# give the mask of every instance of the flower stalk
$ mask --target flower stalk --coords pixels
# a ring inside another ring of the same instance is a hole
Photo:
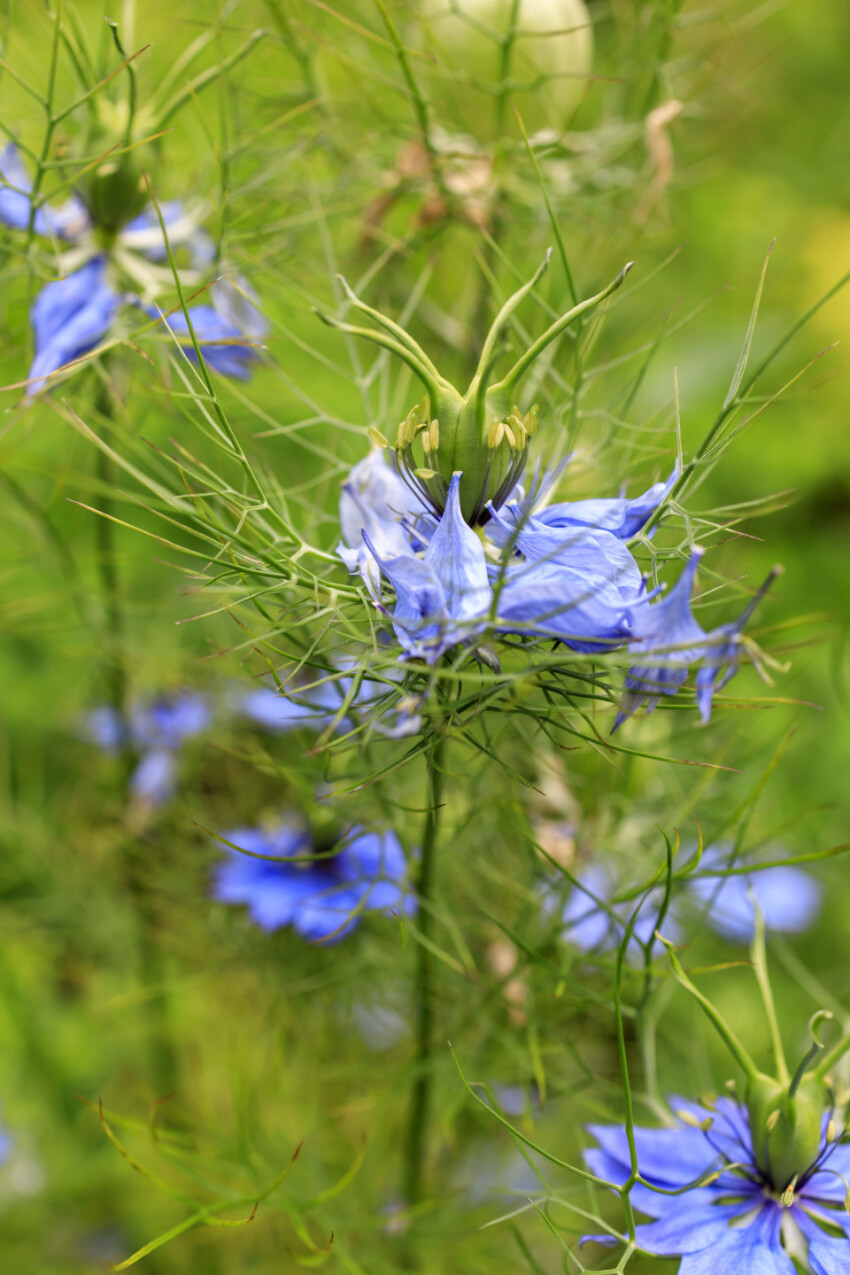
[[[416,888],[419,930],[414,981],[415,1047],[413,1082],[410,1097],[404,1171],[404,1197],[409,1206],[414,1207],[421,1198],[424,1172],[425,1146],[433,1083],[434,1014],[433,958],[431,950],[431,935],[433,916],[433,899],[442,787],[442,763],[445,744],[442,736],[436,736],[432,742],[427,755],[427,805],[421,843],[421,856]]]

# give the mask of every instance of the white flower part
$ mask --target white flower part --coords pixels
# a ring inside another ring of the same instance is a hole
[[[141,299],[144,304],[150,304],[164,291],[174,287],[174,277],[170,266],[159,266],[148,259],[128,250],[117,240],[109,254],[111,260],[127,274],[141,290]],[[193,287],[201,283],[202,279],[200,272],[190,269],[181,269],[178,274],[182,285]]]
[[[242,275],[231,276],[223,275],[215,281],[210,290],[210,297],[214,308],[221,318],[236,328],[247,337],[257,340],[267,335],[268,324],[260,309],[259,299],[254,291]]]
[[[205,201],[197,200],[185,205],[177,218],[170,220],[166,215],[165,219],[168,240],[172,247],[181,246],[189,242],[201,227],[208,211]],[[142,252],[164,248],[163,233],[154,209],[154,219],[151,225],[143,227],[126,227],[119,232],[118,241],[122,246],[135,252]]]

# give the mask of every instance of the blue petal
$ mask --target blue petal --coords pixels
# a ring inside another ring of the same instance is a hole
[[[83,737],[109,755],[117,755],[127,746],[128,738],[127,726],[123,714],[113,707],[101,706],[86,714],[81,724]]]
[[[242,331],[226,320],[210,304],[188,307],[188,314],[199,346],[206,364],[221,374],[242,380],[250,379],[251,365],[259,358],[258,353]],[[197,363],[197,356],[191,341],[186,315],[180,310],[168,317],[167,324],[177,338],[189,338],[179,342],[190,361]]]
[[[447,613],[452,620],[466,622],[487,617],[492,598],[483,543],[465,521],[461,510],[459,494],[461,473],[453,474],[448,490],[444,512],[425,552],[424,562],[433,572],[443,588]]]
[[[9,143],[0,156],[0,221],[15,229],[27,230],[30,224],[32,183],[15,144]],[[87,229],[90,223],[87,211],[79,198],[74,195],[57,208],[40,207],[36,212],[33,222],[35,232],[44,236],[54,235],[63,239],[76,239]]]
[[[354,828],[336,860],[341,878],[359,888],[361,907],[374,911],[408,915],[414,915],[416,908],[415,896],[406,888],[407,864],[401,844],[392,830],[376,833]]]
[[[130,792],[137,799],[149,805],[161,805],[168,801],[173,794],[176,782],[176,764],[174,755],[168,748],[155,748],[143,755],[130,780]]]
[[[396,592],[396,605],[392,617],[394,631],[399,642],[407,654],[422,658],[433,664],[452,642],[447,636],[448,616],[443,588],[433,571],[423,560],[410,556],[382,559],[364,530],[363,540]]]
[[[749,1225],[730,1229],[721,1239],[697,1253],[685,1253],[679,1269],[679,1275],[796,1275],[794,1266],[782,1247],[780,1237],[781,1207],[773,1202],[765,1205]]]
[[[194,218],[186,214],[184,205],[179,199],[162,202],[159,207],[172,250],[182,246],[188,247],[191,264],[195,269],[211,265],[215,257],[215,244],[207,232],[197,227]],[[169,258],[157,210],[152,206],[145,209],[122,228],[120,238],[122,246],[140,252],[153,262],[165,262]]]
[[[36,298],[31,315],[35,338],[35,357],[28,375],[32,382],[27,391],[30,396],[40,391],[44,384],[43,378],[93,349],[106,335],[112,326],[120,299],[107,280],[106,262],[103,257],[97,257],[69,276],[46,284]]]
[[[297,699],[291,695],[280,693],[268,687],[262,687],[241,696],[237,707],[249,718],[265,729],[280,732],[307,727],[318,732],[323,729],[328,720],[328,713],[325,706],[309,703],[308,692]]]
[[[655,603],[648,602],[633,610],[634,643],[632,648],[642,656],[649,657],[651,662],[633,665],[627,674],[621,710],[615,722],[614,730],[643,702],[647,700],[647,712],[651,712],[662,696],[675,694],[687,678],[689,666],[704,655],[706,634],[691,614],[691,598],[697,567],[703,551],[695,548],[692,557],[669,595]]]
[[[639,532],[664,499],[676,481],[678,471],[676,467],[666,482],[658,482],[649,487],[641,496],[629,500],[624,498],[593,499],[556,503],[538,512],[535,516],[538,521],[552,528],[559,528],[584,525],[606,530],[620,539],[627,540]]]
[[[305,897],[298,908],[292,924],[301,937],[313,942],[334,943],[339,941],[360,924],[361,896],[356,890],[341,888],[337,885],[315,891]]]
[[[743,656],[743,643],[742,632],[744,627],[779,571],[775,568],[752,598],[740,616],[734,621],[719,627],[708,634],[700,668],[695,679],[695,690],[698,708],[704,722],[709,722],[714,692],[723,688],[739,670]]]
[[[497,595],[497,615],[502,631],[554,638],[574,650],[590,652],[612,649],[623,644],[631,634],[629,611],[610,582],[598,574],[549,563],[535,563],[511,567],[494,582]]]
[[[353,469],[340,495],[340,524],[345,544],[339,544],[337,551],[351,573],[359,572],[374,600],[380,601],[380,571],[377,560],[364,541],[364,532],[379,556],[387,558],[402,557],[412,552],[410,537],[403,528],[401,519],[410,507],[410,498],[402,481],[383,460],[382,453],[377,451]]]
[[[782,933],[797,933],[806,929],[815,918],[820,908],[822,893],[819,884],[810,874],[794,866],[778,867],[755,871],[751,877],[737,874],[726,878],[697,878],[687,884],[689,889],[702,903],[713,902],[707,920],[713,929],[725,937],[740,943],[750,943],[755,933],[754,911],[749,895],[752,889],[762,913],[767,930]]]
[[[613,889],[613,882],[607,873],[596,865],[590,865],[577,878],[580,887],[572,890],[562,911],[563,937],[582,951],[588,951],[604,946],[611,947],[615,939],[614,926],[608,913],[596,900],[607,901]]]
[[[721,1240],[728,1229],[730,1220],[750,1208],[750,1201],[731,1206],[712,1204],[694,1207],[689,1194],[683,1197],[667,1197],[667,1215],[654,1222],[637,1226],[636,1235],[638,1246],[644,1251],[654,1255],[675,1257],[705,1249]]]
[[[299,918],[312,899],[321,891],[323,882],[321,875],[309,869],[287,868],[282,864],[276,877],[267,879],[261,890],[256,890],[247,901],[250,915],[264,929],[272,931],[289,924],[296,926]]]
[[[187,739],[202,733],[210,725],[212,718],[211,705],[205,696],[194,694],[181,694],[171,698],[160,698],[135,708],[131,714],[131,729],[134,740],[139,747],[164,747],[176,749]]]
[[[394,465],[388,463],[384,449],[375,448],[351,469],[340,496],[339,509],[340,528],[343,540],[348,547],[358,549],[362,544],[362,529],[370,530],[363,520],[364,509],[379,521],[399,523],[406,519],[412,520],[425,513],[421,500],[403,481]]]
[[[794,1210],[795,1220],[808,1240],[808,1260],[815,1275],[850,1275],[850,1244],[846,1238],[837,1238],[826,1233],[799,1208]]]
[[[224,321],[246,336],[259,340],[266,336],[270,326],[259,308],[259,298],[243,276],[238,274],[232,279],[224,275],[215,281],[209,290],[214,309]]]
[[[634,1133],[640,1171],[643,1177],[665,1187],[680,1187],[692,1182],[718,1165],[719,1156],[700,1129],[687,1127],[667,1128],[651,1128],[635,1125]],[[630,1171],[629,1148],[625,1128],[620,1126],[588,1125],[588,1132],[596,1138],[603,1152],[621,1166],[622,1177],[613,1181],[625,1181]]]
[[[487,534],[498,546],[511,548],[522,554],[529,562],[562,566],[587,577],[594,582],[594,589],[599,588],[598,580],[611,590],[610,598],[629,603],[635,603],[642,595],[642,580],[639,568],[627,546],[608,531],[582,527],[550,528],[533,516],[512,523],[490,507],[491,520],[487,525]]]

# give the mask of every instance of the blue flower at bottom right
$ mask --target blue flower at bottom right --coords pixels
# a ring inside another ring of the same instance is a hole
[[[850,1145],[842,1142],[827,1114],[823,1120],[820,1145],[814,1160],[800,1169],[789,1182],[774,1182],[757,1161],[747,1109],[733,1098],[720,1097],[711,1108],[676,1097],[669,1102],[679,1124],[665,1128],[634,1127],[639,1172],[646,1183],[636,1182],[629,1195],[635,1209],[655,1220],[636,1226],[638,1248],[654,1256],[682,1258],[678,1275],[795,1275],[794,1257],[801,1269],[817,1275],[850,1275],[850,1217],[845,1206],[850,1170]],[[592,1124],[587,1128],[598,1144],[583,1153],[592,1173],[619,1186],[630,1176],[629,1145],[624,1127]],[[617,1237],[596,1235],[583,1237],[607,1244],[619,1243]],[[706,1185],[690,1186],[714,1173],[718,1175]]]

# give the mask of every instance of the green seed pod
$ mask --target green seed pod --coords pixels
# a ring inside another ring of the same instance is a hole
[[[106,159],[81,180],[80,190],[93,221],[98,229],[109,235],[113,234],[142,210],[149,199],[141,168],[133,152]]]
[[[822,1141],[821,1128],[827,1101],[823,1084],[813,1075],[803,1076],[793,1094],[772,1078],[759,1073],[748,1085],[747,1102],[751,1125],[753,1148],[757,1164],[777,1192],[783,1191],[798,1177],[802,1176],[817,1158]]]

